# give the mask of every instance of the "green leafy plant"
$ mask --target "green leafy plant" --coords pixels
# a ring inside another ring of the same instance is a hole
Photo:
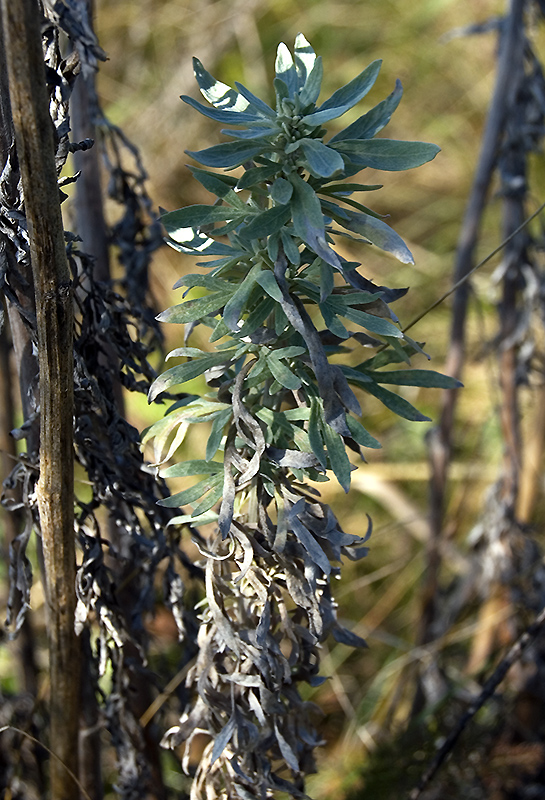
[[[376,61],[318,106],[323,63],[300,33],[293,54],[281,43],[276,60],[275,110],[238,83],[234,89],[214,79],[195,58],[195,76],[209,107],[185,95],[182,99],[203,114],[232,128],[221,131],[232,140],[189,154],[207,169],[190,167],[194,177],[217,198],[213,205],[193,205],[162,215],[170,246],[208,259],[198,263],[206,272],[184,275],[175,286],[203,291],[160,314],[161,321],[186,324],[184,344],[168,355],[184,360],[163,373],[152,385],[149,400],[202,375],[203,394],[186,396],[173,403],[165,417],[145,432],[143,442],[153,439],[156,462],[162,465],[174,455],[190,425],[209,423],[203,457],[163,468],[163,477],[198,476],[197,483],[160,502],[171,507],[191,506],[176,521],[193,525],[216,521],[218,531],[206,540],[194,531],[206,576],[206,597],[201,605],[200,655],[186,682],[197,694],[194,704],[165,737],[167,747],[185,742],[187,760],[194,734],[206,732],[212,737],[201,758],[193,786],[193,796],[213,792],[216,797],[263,797],[276,789],[301,797],[304,774],[313,769],[312,752],[319,741],[297,688],[299,682],[321,683],[319,645],[329,634],[351,646],[365,643],[338,623],[329,584],[344,557],[356,559],[366,554],[366,536],[346,534],[312,485],[333,475],[347,492],[353,467],[347,453],[381,446],[363,425],[359,394],[371,394],[398,415],[411,420],[428,419],[387,385],[454,386],[455,381],[430,371],[382,368],[405,362],[421,347],[402,333],[389,304],[406,293],[375,285],[334,249],[336,237],[347,237],[364,248],[375,245],[406,264],[414,260],[404,242],[378,215],[354,197],[381,187],[347,181],[366,167],[387,171],[411,169],[432,160],[440,148],[432,144],[373,138],[388,123],[403,94],[399,81],[391,95],[325,142],[324,124],[342,115],[364,98],[377,78],[381,61]],[[203,350],[185,344],[197,325],[209,327],[211,349]],[[376,353],[351,367],[346,362],[350,343],[378,349]]]

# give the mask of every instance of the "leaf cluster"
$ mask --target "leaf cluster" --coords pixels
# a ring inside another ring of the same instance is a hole
[[[164,738],[169,747],[186,741],[186,757],[194,734],[206,730],[213,739],[202,756],[196,779],[197,791],[235,797],[269,789],[301,796],[298,777],[308,769],[310,754],[317,741],[306,721],[307,710],[296,689],[296,681],[318,681],[319,645],[330,633],[351,646],[365,643],[338,623],[329,583],[343,557],[356,559],[366,554],[366,537],[344,534],[331,510],[314,499],[318,492],[308,483],[327,480],[330,470],[347,492],[353,467],[346,451],[381,447],[364,426],[360,399],[370,394],[401,417],[419,421],[427,418],[387,386],[455,386],[451,379],[430,371],[391,368],[408,362],[422,348],[403,333],[389,305],[407,292],[375,285],[338,251],[337,236],[348,237],[361,245],[378,247],[405,264],[413,262],[408,247],[380,216],[354,198],[381,187],[347,180],[367,167],[387,171],[413,168],[435,158],[436,145],[373,138],[385,127],[402,96],[399,82],[391,95],[327,141],[324,124],[346,113],[370,91],[381,67],[378,60],[319,105],[323,63],[300,33],[292,55],[282,43],[277,52],[274,109],[237,82],[234,89],[213,78],[195,58],[195,77],[208,106],[184,95],[183,100],[203,114],[231,127],[221,131],[232,140],[191,154],[203,167],[190,167],[195,179],[216,198],[212,204],[192,205],[161,216],[171,247],[200,258],[201,272],[183,276],[174,287],[185,289],[183,301],[160,314],[160,321],[185,325],[183,344],[168,355],[181,360],[155,379],[148,396],[152,401],[196,378],[204,378],[205,392],[186,396],[172,404],[167,414],[144,433],[143,443],[153,440],[155,463],[164,465],[172,459],[190,426],[205,423],[203,457],[163,467],[162,476],[199,479],[160,503],[169,507],[192,506],[175,520],[182,524],[216,521],[218,532],[209,544],[195,540],[205,559],[206,593],[202,606],[199,661],[188,681],[199,695],[196,705]],[[197,325],[209,328],[209,350],[190,346],[188,340]],[[359,355],[361,345],[378,351],[364,359]]]
[[[195,76],[209,107],[185,95],[181,99],[208,117],[234,127],[221,132],[235,140],[189,154],[206,166],[225,170],[221,173],[193,167],[193,176],[217,198],[213,205],[193,205],[162,215],[169,243],[178,250],[210,257],[199,263],[208,273],[185,275],[174,287],[205,289],[206,295],[186,300],[160,314],[160,321],[209,326],[214,352],[183,346],[168,355],[185,359],[162,374],[151,387],[150,399],[201,375],[218,384],[223,403],[196,398],[172,408],[166,418],[147,431],[145,440],[154,437],[157,462],[172,456],[190,422],[212,422],[206,449],[206,462],[214,458],[234,420],[232,397],[240,370],[245,368],[243,403],[258,436],[246,435],[245,449],[259,456],[259,472],[272,498],[277,470],[289,469],[297,480],[318,479],[330,468],[347,491],[351,468],[345,445],[355,449],[380,446],[360,422],[361,408],[352,387],[373,395],[400,416],[416,421],[427,418],[383,385],[453,386],[451,381],[432,372],[382,371],[376,367],[405,360],[421,348],[401,332],[389,303],[403,294],[373,285],[333,247],[336,235],[346,235],[362,244],[376,246],[408,264],[413,257],[402,239],[375,213],[352,197],[381,187],[344,181],[367,166],[385,170],[403,170],[421,165],[437,155],[436,145],[373,138],[389,121],[403,94],[399,81],[391,95],[325,143],[323,124],[344,114],[368,93],[377,78],[381,61],[376,61],[318,106],[323,64],[302,34],[297,35],[293,57],[283,43],[278,48],[275,81],[276,106],[275,110],[237,82],[235,90],[212,77],[198,59],[194,59]],[[197,486],[168,500],[174,505],[199,501],[193,516],[206,513],[223,497],[220,474],[211,466]],[[377,362],[370,358],[351,367],[330,361],[333,355],[345,355],[349,339],[372,346],[388,345],[388,354]],[[172,443],[161,452],[166,433],[177,430]],[[240,178],[228,173],[242,165]],[[232,467],[239,480],[245,469]],[[223,533],[230,528],[227,514]]]

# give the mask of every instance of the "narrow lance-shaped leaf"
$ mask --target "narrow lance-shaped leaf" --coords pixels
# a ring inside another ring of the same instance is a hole
[[[376,397],[388,408],[399,416],[412,421],[431,421],[430,418],[424,415],[420,412],[405,399],[387,390],[375,383],[361,383],[363,389]]]
[[[366,371],[377,383],[386,384],[449,389],[459,388],[463,386],[461,382],[449,376],[430,370],[405,369],[403,370],[397,370],[377,372]]]
[[[414,260],[410,251],[402,239],[393,229],[380,219],[366,214],[360,214],[347,210],[349,217],[348,221],[339,220],[339,224],[348,229],[363,236],[379,248],[394,255],[399,261],[405,264],[413,264]]]
[[[277,50],[277,55],[275,65],[276,78],[283,81],[287,88],[290,97],[294,97],[298,89],[298,78],[293,59],[288,48],[284,43],[280,43]]]
[[[312,69],[306,80],[305,84],[299,95],[301,106],[303,109],[316,103],[320,94],[323,77],[323,66],[321,57],[317,57]]]
[[[257,275],[262,271],[262,265],[259,263],[254,265],[245,278],[242,283],[229,300],[224,309],[223,314],[223,321],[230,330],[235,331],[239,330],[239,322],[245,305],[256,282]]]
[[[331,468],[344,491],[348,493],[350,486],[350,476],[352,467],[348,458],[343,440],[339,434],[331,428],[332,427],[322,420],[322,432]]]
[[[203,115],[221,123],[233,125],[247,125],[253,123],[263,123],[264,121],[261,117],[256,114],[241,112],[237,112],[233,110],[224,110],[217,108],[206,106],[188,95],[180,95],[182,101],[189,105]]]
[[[289,179],[294,188],[294,192],[291,203],[293,224],[296,233],[316,254],[333,266],[339,268],[341,264],[339,257],[328,245],[325,236],[325,227],[320,202],[312,187],[297,174],[292,174]]]
[[[185,301],[166,310],[157,316],[158,321],[180,324],[191,322],[201,319],[206,316],[216,314],[221,307],[225,304],[232,292],[231,286],[229,292],[215,292],[200,298]]]
[[[370,139],[368,140],[346,140],[335,142],[329,142],[330,146],[348,157],[352,163],[361,167],[367,167],[387,171],[397,171],[411,169],[422,165],[432,160],[440,151],[439,147],[431,143],[390,140],[386,139]]]
[[[213,146],[200,151],[191,151],[187,150],[186,153],[200,163],[204,164],[205,166],[229,169],[234,168],[255,157],[265,149],[272,149],[267,140],[252,140],[248,142],[244,141],[237,141],[225,143]]]
[[[382,60],[376,60],[351,81],[336,92],[314,112],[303,117],[303,122],[312,125],[320,125],[335,118],[340,117],[362,99],[374,85],[382,64]]]
[[[387,98],[346,128],[341,131],[330,139],[329,144],[348,139],[371,139],[387,125],[393,113],[396,109],[402,97],[403,91],[401,82],[397,79],[394,91]]]
[[[243,213],[231,207],[226,206],[204,205],[191,205],[162,215],[161,220],[167,231],[173,238],[179,229],[197,228],[217,222],[223,222],[237,218],[242,218]]]
[[[160,393],[176,385],[182,384],[199,376],[212,367],[229,361],[234,351],[227,351],[212,353],[202,357],[171,368],[159,376],[152,385],[149,392],[149,402],[153,401]]]
[[[228,111],[233,114],[246,111],[251,104],[237,92],[227,85],[216,79],[206,70],[198,58],[194,57],[193,62],[194,74],[202,94],[207,99],[209,103],[223,111]]]
[[[303,34],[301,32],[296,36],[294,48],[294,57],[295,65],[300,87],[304,87],[316,63],[317,57],[311,45]]]
[[[270,124],[269,121],[276,119],[276,114],[273,109],[269,106],[260,98],[255,95],[243,85],[235,81],[235,85],[242,96],[250,103],[251,107],[258,110],[267,120],[266,124]]]

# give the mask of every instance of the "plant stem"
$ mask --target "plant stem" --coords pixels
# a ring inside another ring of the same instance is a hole
[[[66,255],[54,157],[55,152],[54,129],[50,118],[40,33],[40,9],[36,0],[25,0],[15,3],[2,0],[12,113],[23,186],[30,243],[36,305],[40,380],[40,474],[37,491],[45,563],[51,684],[50,711],[51,723],[50,746],[64,767],[55,758],[51,763],[51,797],[55,800],[68,800],[74,797],[75,786],[68,770],[77,775],[77,746],[79,685],[79,646],[74,630],[75,590],[75,559],[73,513],[73,356],[72,352],[73,320],[71,281]]]

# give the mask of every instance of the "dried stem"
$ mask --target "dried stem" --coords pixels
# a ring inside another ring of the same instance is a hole
[[[22,0],[19,4],[2,1],[6,32],[6,48],[12,110],[31,247],[31,255],[36,303],[40,380],[40,475],[37,490],[45,564],[50,652],[51,693],[50,704],[52,749],[67,768],[60,767],[55,759],[51,764],[51,796],[56,800],[67,800],[74,796],[74,784],[68,770],[77,775],[77,747],[79,684],[79,647],[74,631],[75,587],[75,564],[73,510],[73,382],[72,347],[73,327],[71,282],[66,255],[55,164],[54,129],[49,114],[40,32],[40,10],[36,0]]]
[[[485,684],[479,696],[472,702],[467,710],[460,718],[451,732],[437,752],[433,760],[421,779],[418,785],[409,796],[409,800],[418,800],[422,792],[432,779],[454,747],[465,728],[478,711],[493,695],[498,686],[502,682],[510,668],[519,660],[529,645],[540,635],[545,625],[545,609],[543,609],[536,619],[516,641]]]
[[[445,372],[456,378],[460,378],[464,361],[465,325],[469,292],[469,282],[465,279],[471,271],[481,220],[487,197],[492,176],[497,163],[498,151],[504,129],[506,114],[512,94],[515,76],[512,69],[512,64],[520,42],[523,18],[524,0],[510,0],[502,28],[496,84],[484,132],[479,160],[459,239],[453,279],[458,288],[454,294],[450,343]],[[439,424],[429,435],[430,485],[430,536],[427,549],[428,567],[424,585],[420,628],[417,639],[418,644],[426,643],[433,638],[433,625],[435,618],[435,605],[441,561],[440,547],[448,472],[451,451],[453,423],[458,389],[444,391],[442,411]],[[419,709],[421,703],[417,701],[415,711]]]

